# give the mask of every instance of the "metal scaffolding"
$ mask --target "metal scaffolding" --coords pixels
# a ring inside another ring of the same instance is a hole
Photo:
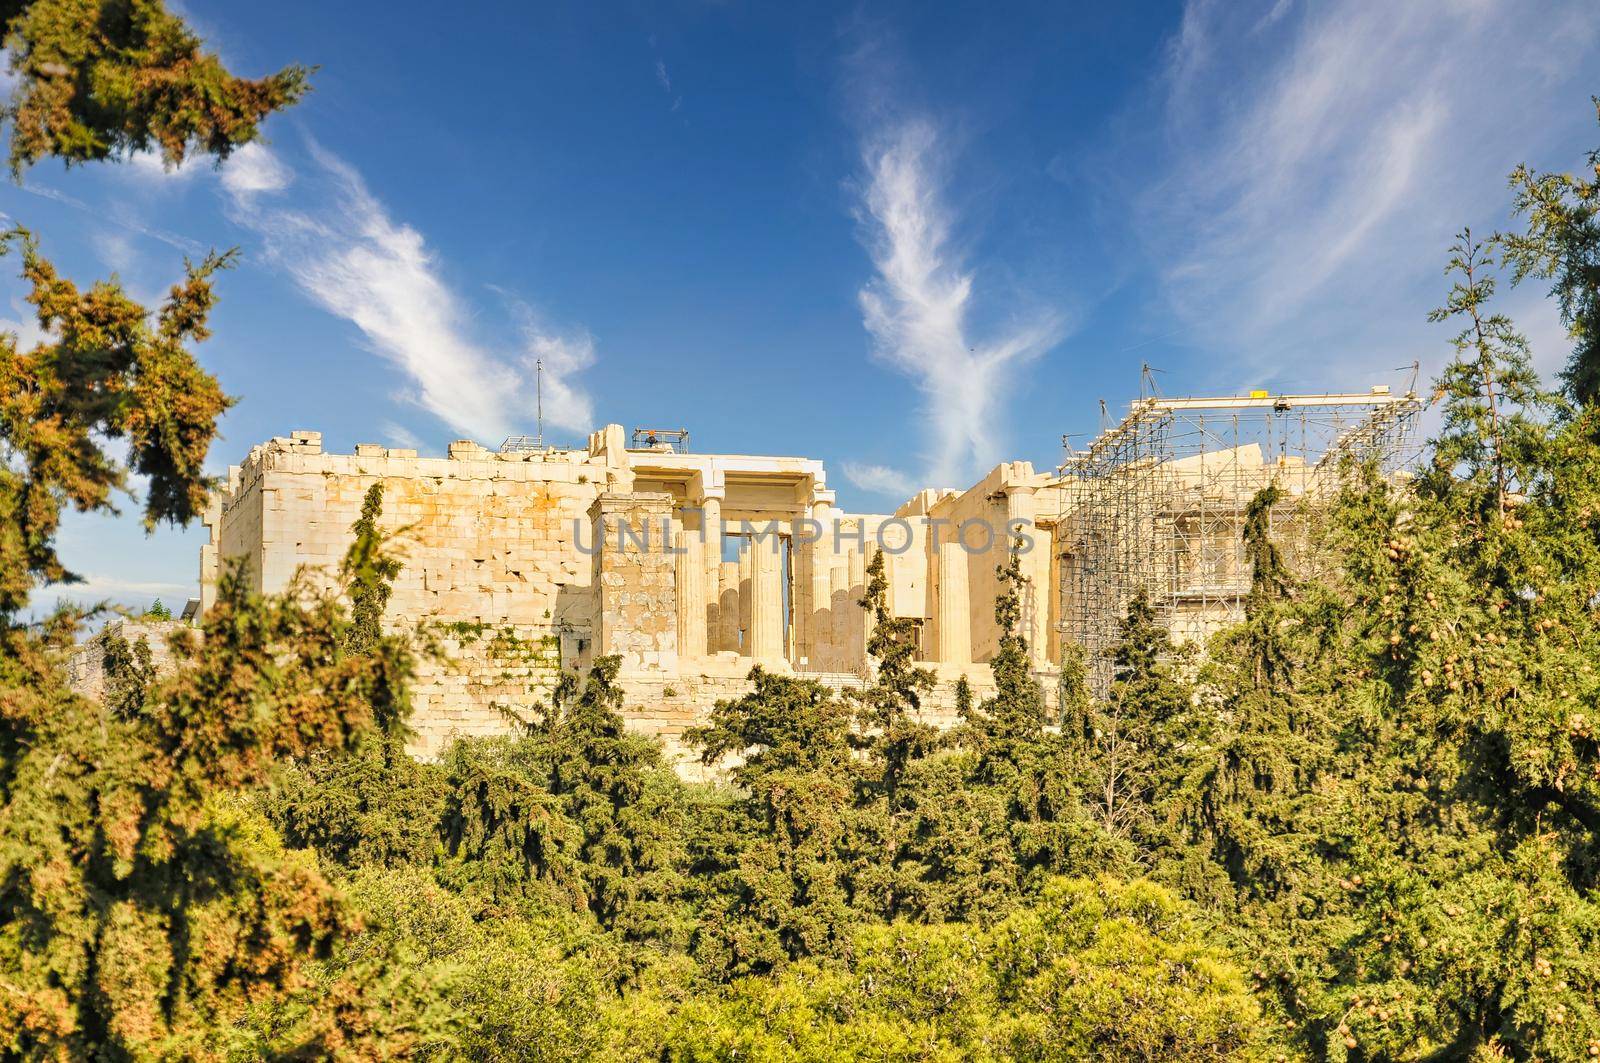
[[[1242,617],[1251,578],[1241,533],[1246,508],[1259,489],[1277,482],[1286,497],[1273,511],[1274,536],[1302,576],[1313,576],[1309,546],[1314,519],[1351,469],[1372,461],[1390,475],[1415,458],[1414,435],[1421,405],[1412,391],[1396,396],[1382,386],[1364,394],[1276,395],[1256,391],[1245,397],[1193,398],[1144,397],[1132,404],[1128,415],[1082,450],[1070,451],[1061,468],[1062,500],[1058,594],[1062,637],[1084,647],[1091,692],[1105,697],[1113,680],[1111,654],[1129,602],[1143,590],[1160,620],[1179,642],[1197,641]]]

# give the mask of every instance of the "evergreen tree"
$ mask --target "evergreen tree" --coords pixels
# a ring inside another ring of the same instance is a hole
[[[1178,843],[1198,844],[1200,851],[1173,871],[1191,893],[1230,906],[1241,897],[1245,903],[1276,897],[1281,891],[1302,886],[1314,855],[1306,848],[1324,827],[1318,818],[1326,814],[1317,789],[1329,768],[1333,736],[1325,716],[1323,681],[1306,664],[1329,645],[1340,610],[1319,587],[1305,597],[1291,598],[1295,585],[1272,533],[1272,516],[1284,493],[1275,482],[1259,490],[1246,507],[1242,535],[1251,578],[1243,624],[1213,640],[1196,712],[1171,749],[1173,784],[1165,800],[1167,818],[1180,828]]]
[[[620,715],[621,693],[615,682],[619,657],[600,657],[584,682],[564,672],[543,712],[519,736],[459,741],[446,757],[447,789],[443,833],[451,859],[445,875],[458,888],[482,894],[490,904],[528,903],[531,911],[577,910],[589,913],[599,926],[626,939],[685,943],[692,929],[683,908],[686,816],[681,784],[663,762],[659,744],[626,731]]]
[[[130,718],[143,712],[149,688],[157,677],[152,650],[143,635],[130,642],[118,627],[108,627],[99,638],[103,675],[102,705],[113,715]]]
[[[697,846],[697,868],[712,889],[710,912],[699,932],[695,950],[715,969],[733,974],[765,973],[790,959],[831,954],[842,945],[857,915],[850,908],[848,864],[856,767],[851,748],[851,710],[818,682],[773,674],[756,667],[751,673],[754,690],[741,698],[716,703],[705,726],[690,731],[685,739],[700,748],[702,762],[711,765],[736,756],[727,774],[740,791],[725,827],[711,830]]]
[[[938,730],[922,720],[922,699],[934,688],[934,673],[915,664],[915,626],[912,620],[895,616],[889,607],[884,553],[879,550],[868,563],[866,592],[859,604],[868,614],[870,629],[866,647],[873,674],[865,688],[852,694],[856,705],[856,741],[864,756],[864,770],[857,773],[857,837],[860,847],[852,887],[857,904],[893,919],[912,890],[917,868],[907,865],[907,844],[913,828],[912,797],[906,790],[907,776],[915,763],[940,745]]]
[[[1600,403],[1600,149],[1587,154],[1592,180],[1564,173],[1539,173],[1522,164],[1511,175],[1514,214],[1527,218],[1524,232],[1497,235],[1496,242],[1513,268],[1514,284],[1531,277],[1549,280],[1573,346],[1562,377],[1568,397],[1580,407]],[[1599,117],[1600,98],[1593,99]]]
[[[1465,229],[1450,252],[1449,272],[1457,276],[1444,306],[1430,313],[1431,322],[1464,321],[1464,327],[1452,340],[1457,356],[1446,368],[1435,391],[1443,401],[1444,427],[1433,448],[1433,477],[1426,482],[1438,496],[1470,507],[1462,516],[1475,522],[1501,517],[1532,486],[1544,432],[1541,414],[1554,408],[1554,397],[1543,392],[1532,369],[1527,342],[1506,316],[1487,312],[1496,285],[1482,248]]]
[[[627,732],[620,714],[624,696],[615,682],[621,658],[610,656],[597,658],[580,690],[568,675],[553,693],[550,709],[533,728],[534,736],[547,746],[549,759],[548,790],[563,815],[577,828],[579,841],[573,854],[590,910],[601,925],[634,939],[663,939],[684,942],[689,929],[680,912],[683,816],[685,811],[679,782],[663,761],[658,742]]]
[[[1061,733],[1071,746],[1079,746],[1091,736],[1091,696],[1089,688],[1088,657],[1083,644],[1063,638],[1058,679],[1058,711]]]
[[[996,692],[968,715],[959,737],[975,756],[962,788],[994,803],[996,825],[1005,828],[1004,865],[1012,880],[1003,884],[990,881],[987,887],[999,896],[978,908],[1005,905],[1017,891],[1034,884],[1043,874],[1104,867],[1116,862],[1113,844],[1086,818],[1069,737],[1045,731],[1049,712],[1044,691],[1033,671],[1031,654],[1023,630],[1021,605],[1027,580],[1021,569],[1021,537],[1013,543],[1006,565],[997,567],[996,623],[1001,635],[990,665]],[[945,855],[945,861],[1000,872],[994,857],[979,861],[974,853]]]
[[[351,654],[368,653],[383,637],[382,619],[402,564],[385,548],[388,539],[377,525],[382,513],[383,486],[381,481],[371,485],[365,494],[359,518],[352,527],[354,538],[345,558],[346,592],[351,604],[351,624],[345,650]]]
[[[17,87],[1,114],[11,128],[10,162],[15,175],[38,160],[52,156],[72,165],[155,148],[170,167],[199,152],[222,158],[259,136],[259,123],[270,114],[295,103],[307,90],[308,69],[294,65],[258,81],[235,77],[213,55],[202,51],[199,38],[158,0],[114,0],[95,4],[74,0],[7,0],[0,4],[0,18]]]
[[[43,338],[30,351],[19,350],[14,333],[0,334],[0,443],[13,458],[0,466],[0,618],[21,611],[35,582],[74,582],[53,548],[62,509],[69,504],[80,512],[111,511],[113,493],[124,490],[130,473],[149,477],[143,512],[147,528],[162,522],[187,523],[204,510],[210,485],[202,466],[215,432],[215,421],[232,402],[186,347],[208,337],[207,318],[213,305],[212,276],[232,262],[231,255],[213,255],[194,265],[155,314],[130,299],[115,282],[102,282],[83,293],[41,256],[33,235],[19,228],[0,236],[0,254],[18,252]],[[126,465],[107,453],[100,440],[128,439],[129,455]]]
[[[305,1012],[252,1049],[241,1024],[248,1008],[298,993],[314,959],[355,928],[355,920],[307,854],[287,853],[271,828],[237,796],[264,785],[277,762],[353,746],[373,727],[373,706],[391,704],[410,667],[398,651],[351,662],[336,651],[345,623],[339,605],[298,584],[280,599],[253,595],[238,572],[229,572],[203,625],[204,643],[176,642],[180,658],[172,675],[151,685],[137,715],[112,715],[70,693],[50,654],[25,636],[9,636],[22,653],[0,655],[7,728],[26,727],[26,739],[5,749],[0,850],[0,1055],[25,1058],[121,1058],[290,1053],[330,1057],[359,1042],[370,1051],[404,1051],[411,1038],[408,1012],[371,1006],[367,991],[383,980],[383,969],[368,967],[328,988],[340,1006]]]
[[[1174,764],[1172,756],[1190,707],[1191,694],[1175,663],[1181,655],[1160,623],[1147,593],[1142,590],[1129,602],[1112,655],[1114,680],[1107,699],[1091,708],[1090,738],[1084,783],[1085,799],[1102,828],[1114,839],[1147,847],[1155,843],[1155,805],[1170,785]]]
[[[988,782],[1016,776],[1025,752],[1037,746],[1046,723],[1047,710],[1044,692],[1033,672],[1028,643],[1022,631],[1022,600],[1027,581],[1021,570],[1021,537],[1012,543],[1007,564],[995,568],[999,586],[993,611],[1000,640],[990,664],[996,690],[971,717],[969,739],[980,753],[979,776]]]

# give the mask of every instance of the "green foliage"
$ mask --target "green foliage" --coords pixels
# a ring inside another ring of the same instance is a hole
[[[866,647],[874,678],[863,690],[851,693],[856,707],[855,743],[864,755],[856,779],[856,844],[862,855],[852,878],[856,903],[890,919],[898,915],[915,888],[910,878],[917,873],[906,848],[914,825],[905,781],[915,762],[941,744],[937,730],[921,718],[921,701],[934,686],[933,672],[915,665],[915,625],[907,618],[896,617],[889,608],[884,554],[879,550],[868,563],[866,593],[859,605],[868,612],[869,630]]]
[[[446,782],[440,767],[386,752],[383,743],[373,742],[347,755],[320,753],[285,768],[263,800],[263,807],[290,846],[314,850],[330,864],[353,870],[368,866],[393,867],[431,865],[440,846],[440,827],[447,797]]]
[[[201,51],[201,40],[159,0],[8,0],[0,5],[11,74],[17,79],[11,100],[0,113],[11,126],[11,167],[15,176],[42,158],[56,157],[70,165],[148,149],[157,149],[167,164],[174,167],[194,152],[223,158],[259,136],[259,124],[267,115],[293,104],[308,90],[306,69],[295,65],[257,81],[232,76],[215,56]]]
[[[867,590],[859,605],[869,613],[869,632],[866,649],[874,670],[874,681],[856,696],[863,748],[875,768],[874,777],[864,781],[884,802],[890,815],[895,814],[899,783],[912,760],[935,745],[935,731],[919,719],[922,698],[934,688],[933,672],[915,665],[915,625],[910,619],[895,617],[889,608],[884,554],[876,552],[867,568]]]
[[[0,969],[8,991],[0,995],[1,1053],[24,1057],[204,1055],[224,1050],[235,1024],[250,1006],[300,986],[308,963],[351,929],[350,915],[307,854],[287,852],[268,824],[232,795],[262,786],[277,762],[350,747],[373,728],[373,705],[390,701],[409,664],[399,651],[351,662],[336,652],[344,621],[336,602],[316,599],[305,587],[285,598],[259,599],[231,572],[204,624],[205,650],[188,641],[173,644],[182,661],[174,674],[147,687],[140,712],[111,714],[68,692],[47,651],[15,628],[7,636],[23,653],[0,664],[7,729],[26,738],[8,743],[2,776],[7,813],[0,823]],[[351,1006],[309,1012],[274,1035],[270,1050],[338,1054],[352,1041],[403,1046],[408,1035],[362,1005],[362,984],[343,981],[333,989]]]
[[[148,691],[157,674],[151,649],[146,638],[141,635],[130,643],[118,627],[106,629],[100,638],[100,649],[102,654],[103,684],[102,703],[107,710],[116,716],[127,718],[143,712]]]
[[[518,737],[457,741],[444,758],[447,792],[441,830],[449,856],[446,879],[495,905],[587,911],[601,927],[629,940],[659,939],[683,945],[692,931],[682,907],[686,804],[681,783],[662,762],[659,745],[625,731],[620,715],[621,695],[614,682],[619,658],[599,657],[581,688],[574,676],[564,674],[546,711]]]
[[[994,612],[1000,642],[990,664],[996,691],[975,713],[967,713],[967,741],[980,752],[979,777],[994,782],[1018,772],[1022,751],[1038,741],[1047,719],[1045,693],[1033,673],[1028,644],[1022,629],[1022,600],[1027,580],[1021,569],[1022,540],[1020,536],[1012,544],[1007,564],[996,569],[1000,587]]]
[[[1150,883],[1064,879],[1050,882],[1035,905],[986,931],[964,924],[925,926],[901,923],[863,928],[856,936],[847,965],[833,966],[810,961],[792,966],[775,978],[737,980],[718,996],[681,1006],[666,1029],[658,1031],[660,1058],[675,1060],[789,1059],[802,1060],[1136,1059],[1155,1060],[1216,1059],[1239,1055],[1260,1045],[1260,1012],[1241,971],[1226,956],[1204,945],[1194,914],[1175,897]]]
[[[620,713],[623,695],[615,683],[620,658],[598,657],[580,691],[569,680],[557,686],[549,713],[533,728],[533,737],[548,750],[548,789],[564,816],[577,827],[579,840],[575,855],[591,913],[605,927],[637,939],[660,937],[681,941],[686,929],[677,925],[676,904],[683,887],[680,878],[682,800],[677,779],[663,763],[658,743],[626,731]]]
[[[1113,681],[1109,695],[1103,702],[1089,705],[1085,739],[1074,741],[1088,811],[1112,840],[1149,850],[1157,841],[1157,809],[1180,767],[1176,754],[1192,715],[1193,693],[1176,659],[1180,656],[1143,590],[1130,602],[1112,653]]]
[[[792,958],[835,953],[857,915],[851,910],[848,854],[853,827],[855,765],[851,754],[851,710],[817,682],[773,674],[756,667],[751,673],[754,690],[740,699],[716,703],[705,726],[689,732],[686,739],[700,748],[703,763],[713,764],[733,754],[742,758],[728,772],[740,795],[696,847],[697,867],[711,892],[708,915],[697,934],[696,951],[711,967],[735,974],[763,973]]]
[[[1297,580],[1273,535],[1276,483],[1245,507],[1242,532],[1253,576],[1242,623],[1218,635],[1200,665],[1172,643],[1149,599],[1130,601],[1107,698],[1093,698],[1081,647],[1063,647],[1054,721],[1034,672],[1020,619],[1025,580],[1016,550],[999,572],[994,693],[978,703],[964,678],[955,692],[962,727],[940,735],[923,720],[934,677],[916,667],[913,624],[890,610],[881,554],[868,567],[869,683],[841,697],[815,681],[754,670],[751,692],[718,704],[688,737],[727,786],[689,787],[652,740],[627,732],[616,660],[602,657],[584,678],[562,673],[546,704],[509,737],[462,739],[423,765],[403,754],[414,648],[381,622],[399,566],[381,532],[382,487],[369,490],[332,596],[304,581],[264,598],[234,569],[195,636],[171,640],[177,666],[163,676],[147,642],[104,637],[104,704],[69,691],[61,666],[82,617],[15,619],[39,582],[67,579],[54,540],[62,509],[106,510],[131,471],[150,478],[146,523],[190,520],[208,501],[202,463],[227,399],[186,350],[205,336],[215,255],[191,269],[153,317],[111,283],[80,294],[18,229],[2,243],[19,252],[47,340],[25,353],[0,340],[0,1059],[293,1058],[1590,1060],[1600,1053],[1600,356],[1595,355],[1596,179],[1513,174],[1527,233],[1496,238],[1516,278],[1551,279],[1574,342],[1568,406],[1542,390],[1522,335],[1492,310],[1493,264],[1467,232],[1451,250],[1452,290],[1433,320],[1458,323],[1432,460],[1418,479],[1347,466],[1310,545],[1327,572]],[[197,150],[223,157],[304,90],[303,71],[243,82],[200,53],[198,41],[155,0],[0,3],[19,84],[9,111],[14,169],[50,154],[74,162],[157,145],[171,164]],[[498,631],[494,655],[531,667],[551,646]],[[131,442],[126,465],[101,448]]]
[[[1329,513],[1324,548],[1338,562],[1331,580],[1297,585],[1283,577],[1268,533],[1274,490],[1259,495],[1246,514],[1247,546],[1257,567],[1244,625],[1215,640],[1196,703],[1202,710],[1175,750],[1182,771],[1165,806],[1175,830],[1157,851],[1157,870],[1224,914],[1256,965],[1257,983],[1311,1055],[1391,1059],[1454,1058],[1583,1059],[1600,1040],[1595,952],[1599,754],[1585,709],[1594,695],[1600,555],[1594,530],[1596,449],[1590,412],[1562,421],[1527,369],[1525,348],[1509,321],[1487,310],[1493,286],[1477,246],[1464,236],[1451,255],[1458,281],[1440,318],[1467,321],[1439,387],[1446,415],[1430,468],[1414,485],[1385,480],[1373,469],[1353,469]]]
[[[350,654],[369,653],[383,638],[382,618],[393,589],[393,582],[403,566],[385,547],[388,539],[377,525],[382,513],[383,486],[381,481],[373,483],[364,497],[360,515],[352,528],[354,538],[344,561],[347,578],[346,592],[351,604],[351,624],[344,649]]]
[[[146,619],[160,621],[169,621],[173,619],[170,609],[164,605],[161,599],[157,598],[142,616]]]
[[[1481,247],[1465,229],[1451,249],[1449,272],[1457,276],[1444,306],[1429,314],[1433,322],[1462,319],[1465,325],[1452,341],[1457,353],[1437,383],[1436,396],[1443,399],[1444,429],[1434,445],[1432,476],[1425,485],[1459,502],[1468,501],[1468,485],[1481,500],[1482,513],[1467,513],[1468,518],[1482,519],[1503,514],[1511,495],[1526,492],[1536,474],[1543,437],[1542,414],[1554,406],[1554,397],[1542,392],[1532,367],[1527,342],[1505,315],[1488,313],[1487,306],[1496,289]]]
[[[1566,173],[1538,173],[1521,164],[1511,175],[1514,214],[1527,218],[1524,232],[1497,235],[1496,243],[1513,269],[1514,284],[1531,277],[1550,280],[1552,291],[1574,347],[1562,376],[1568,396],[1578,405],[1587,406],[1600,402],[1600,150],[1588,152],[1587,163],[1593,174],[1592,180]],[[1593,99],[1599,117],[1600,98]]]
[[[47,335],[30,351],[21,351],[14,334],[0,334],[0,442],[13,459],[0,466],[0,614],[12,615],[24,607],[34,583],[75,580],[58,559],[53,543],[64,506],[83,511],[112,511],[111,493],[125,489],[129,471],[149,478],[145,506],[146,527],[165,521],[188,523],[204,509],[211,485],[202,468],[219,416],[232,403],[185,347],[208,337],[206,320],[214,302],[210,277],[231,263],[231,256],[208,256],[200,265],[189,264],[186,279],[173,287],[165,304],[154,315],[128,297],[115,282],[101,282],[85,293],[57,274],[26,230],[13,229],[0,238],[0,253],[19,252],[40,327]],[[123,438],[130,442],[127,467],[106,454],[99,440]]]

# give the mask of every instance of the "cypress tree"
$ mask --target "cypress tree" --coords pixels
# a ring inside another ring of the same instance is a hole
[[[382,513],[383,486],[380,480],[372,484],[365,494],[359,518],[352,526],[354,538],[346,554],[343,568],[347,595],[351,605],[351,622],[343,648],[353,654],[369,654],[383,637],[382,619],[393,589],[393,582],[401,570],[402,564],[384,549],[388,538],[377,525]]]

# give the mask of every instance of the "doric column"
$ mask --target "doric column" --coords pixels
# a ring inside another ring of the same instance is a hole
[[[1021,568],[1030,580],[1022,590],[1022,632],[1028,641],[1030,658],[1036,668],[1044,665],[1048,651],[1048,610],[1045,606],[1039,562],[1040,558],[1049,559],[1049,540],[1040,541],[1042,533],[1036,523],[1035,486],[1017,483],[1006,488],[1008,541],[1011,528],[1019,528],[1031,543],[1021,558]]]
[[[867,557],[864,550],[853,550],[849,557],[849,592],[846,629],[847,635],[843,648],[846,669],[866,674],[867,667],[866,646],[873,620],[866,609],[859,604],[866,596],[866,577]]]
[[[698,503],[701,513],[700,539],[706,602],[707,647],[713,651],[728,648],[719,644],[717,633],[720,627],[722,543],[722,489],[707,489]]]
[[[751,596],[749,638],[749,655],[757,661],[784,658],[782,571],[780,553],[782,539],[775,533],[757,534],[751,541]]]
[[[832,549],[833,513],[832,492],[816,495],[812,502],[810,515],[818,530],[817,539],[806,547],[809,594],[808,610],[804,618],[801,642],[810,667],[819,668],[829,640],[829,611],[831,607],[833,554]]]
[[[698,531],[680,528],[675,534],[675,548],[680,551],[676,556],[676,576],[678,619],[678,650],[680,657],[700,658],[707,654],[707,639],[704,552]]]
[[[740,564],[736,561],[724,561],[719,564],[719,604],[714,649],[718,652],[740,652]]]
[[[939,543],[938,550],[937,603],[937,632],[938,660],[943,663],[965,666],[971,663],[971,616],[968,589],[968,555],[959,541],[952,537]]]
[[[849,643],[849,624],[857,612],[849,583],[849,563],[846,555],[838,554],[833,557],[830,567],[830,581],[827,644],[825,658],[827,671],[848,671],[853,667],[853,663],[843,660],[844,648]]]
[[[752,601],[752,539],[742,536],[739,540],[738,571],[738,629],[740,636],[736,642],[741,656],[750,656],[751,605]]]

